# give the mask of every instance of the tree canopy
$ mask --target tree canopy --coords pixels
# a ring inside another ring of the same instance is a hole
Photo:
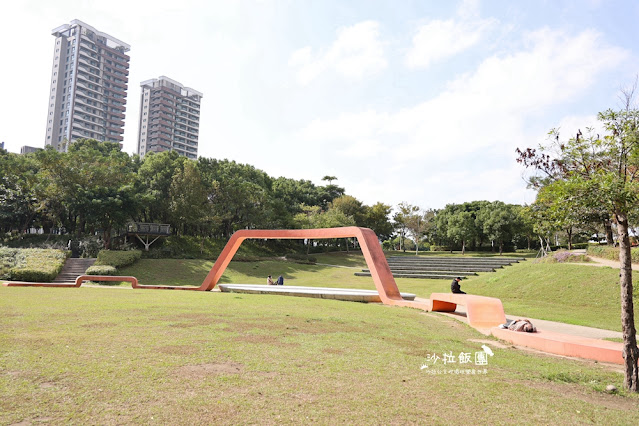
[[[624,106],[619,110],[609,109],[598,114],[598,119],[602,123],[605,133],[600,135],[592,128],[585,128],[585,134],[580,129],[573,138],[563,139],[558,129],[551,130],[548,143],[535,149],[518,150],[519,162],[537,172],[530,180],[531,185],[539,190],[537,201],[544,205],[552,222],[564,227],[572,227],[584,221],[584,217],[610,216],[616,227],[619,246],[622,333],[624,338],[623,355],[625,362],[625,386],[634,392],[639,392],[639,350],[637,346],[634,316],[632,271],[630,254],[629,221],[639,199],[639,110],[633,106],[634,88],[623,92]]]

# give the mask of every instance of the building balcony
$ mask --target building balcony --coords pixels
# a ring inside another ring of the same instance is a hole
[[[103,67],[102,72],[105,74],[117,79],[122,80],[126,83],[128,83],[128,69],[126,73],[123,73],[126,75],[119,75],[114,72],[113,68],[111,68],[111,71],[108,70],[104,68]]]

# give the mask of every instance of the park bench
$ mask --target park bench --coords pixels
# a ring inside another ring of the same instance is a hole
[[[30,286],[37,287],[47,287],[74,288],[80,287],[84,281],[102,281],[125,282],[131,282],[133,288],[138,288],[138,282],[137,278],[130,276],[114,276],[92,275],[80,275],[75,280],[75,284],[57,283],[47,283],[25,282],[8,282],[3,285],[6,286],[21,286],[26,287]]]
[[[466,307],[468,324],[476,328],[491,328],[506,323],[506,318],[501,300],[496,298],[475,295],[447,293],[434,293],[430,294],[431,311],[448,312],[454,312],[458,304]]]
[[[138,288],[138,281],[136,277],[130,276],[117,276],[95,275],[81,275],[76,278],[75,283],[75,287],[80,287],[84,281],[99,281],[122,282],[130,282],[133,288]]]

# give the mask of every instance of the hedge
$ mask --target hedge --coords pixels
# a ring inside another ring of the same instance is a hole
[[[10,269],[15,266],[16,261],[15,258],[18,251],[17,249],[2,247],[0,247],[0,279],[8,279]]]
[[[120,251],[106,250],[101,250],[98,254],[94,267],[104,265],[111,266],[117,269],[122,267],[131,265],[141,258],[141,251],[139,250]]]
[[[12,280],[25,281],[50,282],[59,274],[63,267],[66,260],[70,253],[64,250],[48,249],[18,249],[14,256],[14,266],[9,269],[8,278]]]
[[[106,265],[93,265],[86,270],[86,275],[103,275],[112,276],[117,275],[117,270],[114,266]]]
[[[619,261],[619,247],[615,247],[604,245],[590,245],[587,249],[587,253],[592,256]],[[631,248],[631,263],[639,263],[639,248]]]

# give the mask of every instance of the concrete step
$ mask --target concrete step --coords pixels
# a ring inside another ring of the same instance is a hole
[[[416,274],[447,275],[455,276],[466,275],[478,276],[477,271],[470,271],[463,269],[458,269],[444,270],[434,269],[414,270],[410,269],[404,270],[398,270],[391,268],[391,271],[394,276],[398,274]],[[362,272],[366,273],[370,273],[370,269],[362,269],[361,273]],[[487,271],[478,271],[481,272],[494,272],[494,270],[489,270]]]
[[[391,256],[387,258],[388,261],[399,260],[426,260],[424,261],[433,260],[456,260],[479,261],[496,261],[516,263],[517,262],[526,260],[526,258],[519,258],[494,256],[486,257],[477,257],[445,256],[410,256]]]
[[[467,276],[463,274],[453,275],[448,274],[444,275],[441,275],[429,273],[425,274],[397,274],[393,273],[393,278],[410,278],[433,279],[447,279],[451,280],[456,277],[460,277],[464,280]],[[359,276],[369,277],[371,276],[370,272],[355,272],[354,275]]]
[[[478,266],[452,265],[389,265],[391,271],[428,271],[456,271],[479,272],[495,272],[495,268],[501,268],[501,266],[497,267],[492,267],[486,266],[482,267]]]
[[[480,261],[476,260],[456,259],[432,259],[428,260],[424,259],[420,259],[408,260],[404,259],[394,260],[388,259],[387,262],[392,265],[393,264],[454,264],[477,265],[509,265],[519,262],[505,261]]]
[[[65,263],[63,268],[56,278],[51,282],[56,283],[73,283],[78,276],[84,275],[87,269],[95,263],[96,259],[94,258],[68,258]]]

